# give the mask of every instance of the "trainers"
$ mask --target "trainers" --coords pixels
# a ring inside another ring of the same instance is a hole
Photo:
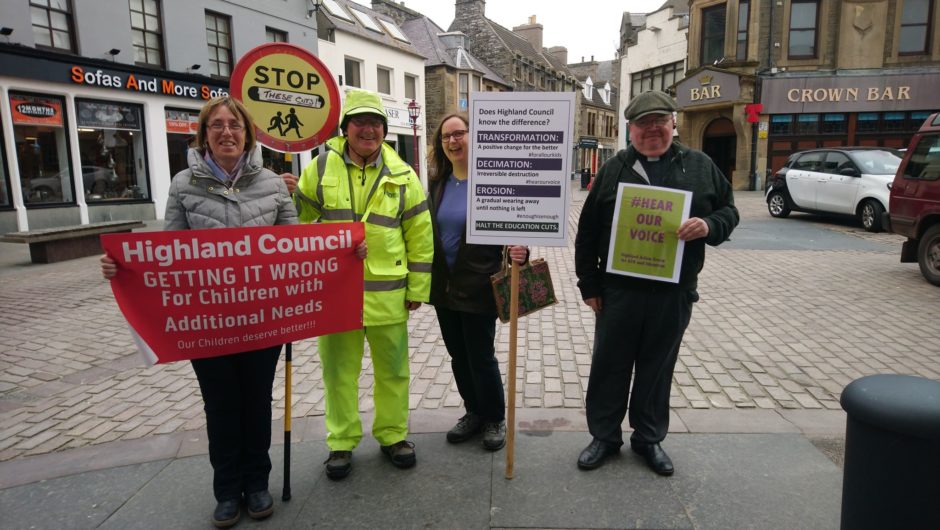
[[[394,466],[401,468],[409,468],[414,466],[416,462],[416,456],[414,443],[406,440],[403,440],[394,444],[386,446],[381,446],[382,451],[391,461]]]
[[[331,451],[328,458],[324,463],[326,466],[326,473],[327,477],[333,480],[339,480],[344,478],[351,472],[351,451]]]
[[[477,415],[473,413],[468,413],[459,419],[457,424],[451,430],[447,432],[447,441],[451,443],[459,443],[468,440],[480,432],[483,426],[482,419]]]
[[[484,448],[491,451],[495,451],[503,448],[506,442],[506,425],[504,420],[500,422],[489,422],[484,425],[483,430],[483,444]]]

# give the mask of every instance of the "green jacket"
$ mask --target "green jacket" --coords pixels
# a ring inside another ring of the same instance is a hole
[[[326,152],[310,162],[301,174],[294,196],[300,222],[364,222],[368,252],[365,265],[364,325],[384,325],[407,320],[408,312],[404,305],[405,300],[427,302],[429,298],[433,240],[431,222],[424,191],[414,171],[385,143],[381,148],[381,167],[366,166],[363,182],[361,168],[345,162],[346,138],[336,137],[326,143]],[[357,200],[357,195],[363,196],[366,200]],[[363,193],[355,193],[363,187]]]
[[[667,170],[661,176],[662,187],[692,191],[690,216],[704,219],[709,227],[708,237],[686,242],[680,271],[679,288],[697,289],[697,276],[704,263],[706,243],[714,246],[726,241],[739,221],[739,215],[734,203],[730,184],[708,155],[674,142],[663,158],[668,160]],[[575,244],[575,262],[578,285],[584,299],[600,296],[605,283],[636,286],[657,286],[661,288],[671,285],[658,281],[606,273],[607,261],[618,183],[647,184],[646,179],[633,167],[640,164],[635,148],[631,146],[606,162],[599,171],[582,209]]]

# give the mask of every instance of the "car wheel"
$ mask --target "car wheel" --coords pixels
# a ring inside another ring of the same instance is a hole
[[[781,218],[785,218],[790,214],[791,210],[787,202],[786,196],[781,191],[772,191],[768,197],[767,201],[769,213],[774,217]]]
[[[934,224],[924,235],[921,239],[918,248],[918,260],[921,271],[926,280],[935,285],[940,286],[940,224]]]
[[[867,200],[862,205],[859,212],[859,217],[862,224],[866,231],[871,232],[880,232],[882,228],[882,219],[881,219],[884,209],[878,201],[874,200]]]

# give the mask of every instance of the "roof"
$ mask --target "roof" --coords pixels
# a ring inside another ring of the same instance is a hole
[[[322,16],[327,22],[329,27],[333,27],[337,30],[356,35],[392,48],[396,48],[404,52],[418,56],[425,57],[411,42],[406,42],[391,35],[387,26],[398,28],[397,24],[392,18],[377,12],[361,4],[348,0],[329,0],[342,8],[343,13],[334,13],[329,4],[325,2],[323,6],[318,10],[318,17]],[[375,29],[368,29],[355,11],[362,13],[374,20],[384,22],[375,22]],[[322,19],[318,19],[318,27]]]
[[[564,64],[542,50],[537,50],[526,40],[510,30],[498,24],[487,18],[483,20],[492,28],[495,33],[509,49],[534,63],[550,70],[560,72],[563,76],[574,77],[565,64]]]
[[[409,20],[402,24],[401,28],[419,52],[426,57],[425,66],[429,67],[441,65],[464,70],[472,70],[482,74],[483,78],[511,87],[506,81],[488,67],[485,63],[474,56],[462,47],[449,50],[439,35],[446,32],[424,15],[419,18]]]

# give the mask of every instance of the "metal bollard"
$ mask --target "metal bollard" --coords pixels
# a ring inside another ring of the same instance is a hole
[[[847,385],[841,396],[841,404],[847,415],[841,525],[842,530],[898,528],[940,528],[940,382],[912,376],[883,374],[860,378]]]

